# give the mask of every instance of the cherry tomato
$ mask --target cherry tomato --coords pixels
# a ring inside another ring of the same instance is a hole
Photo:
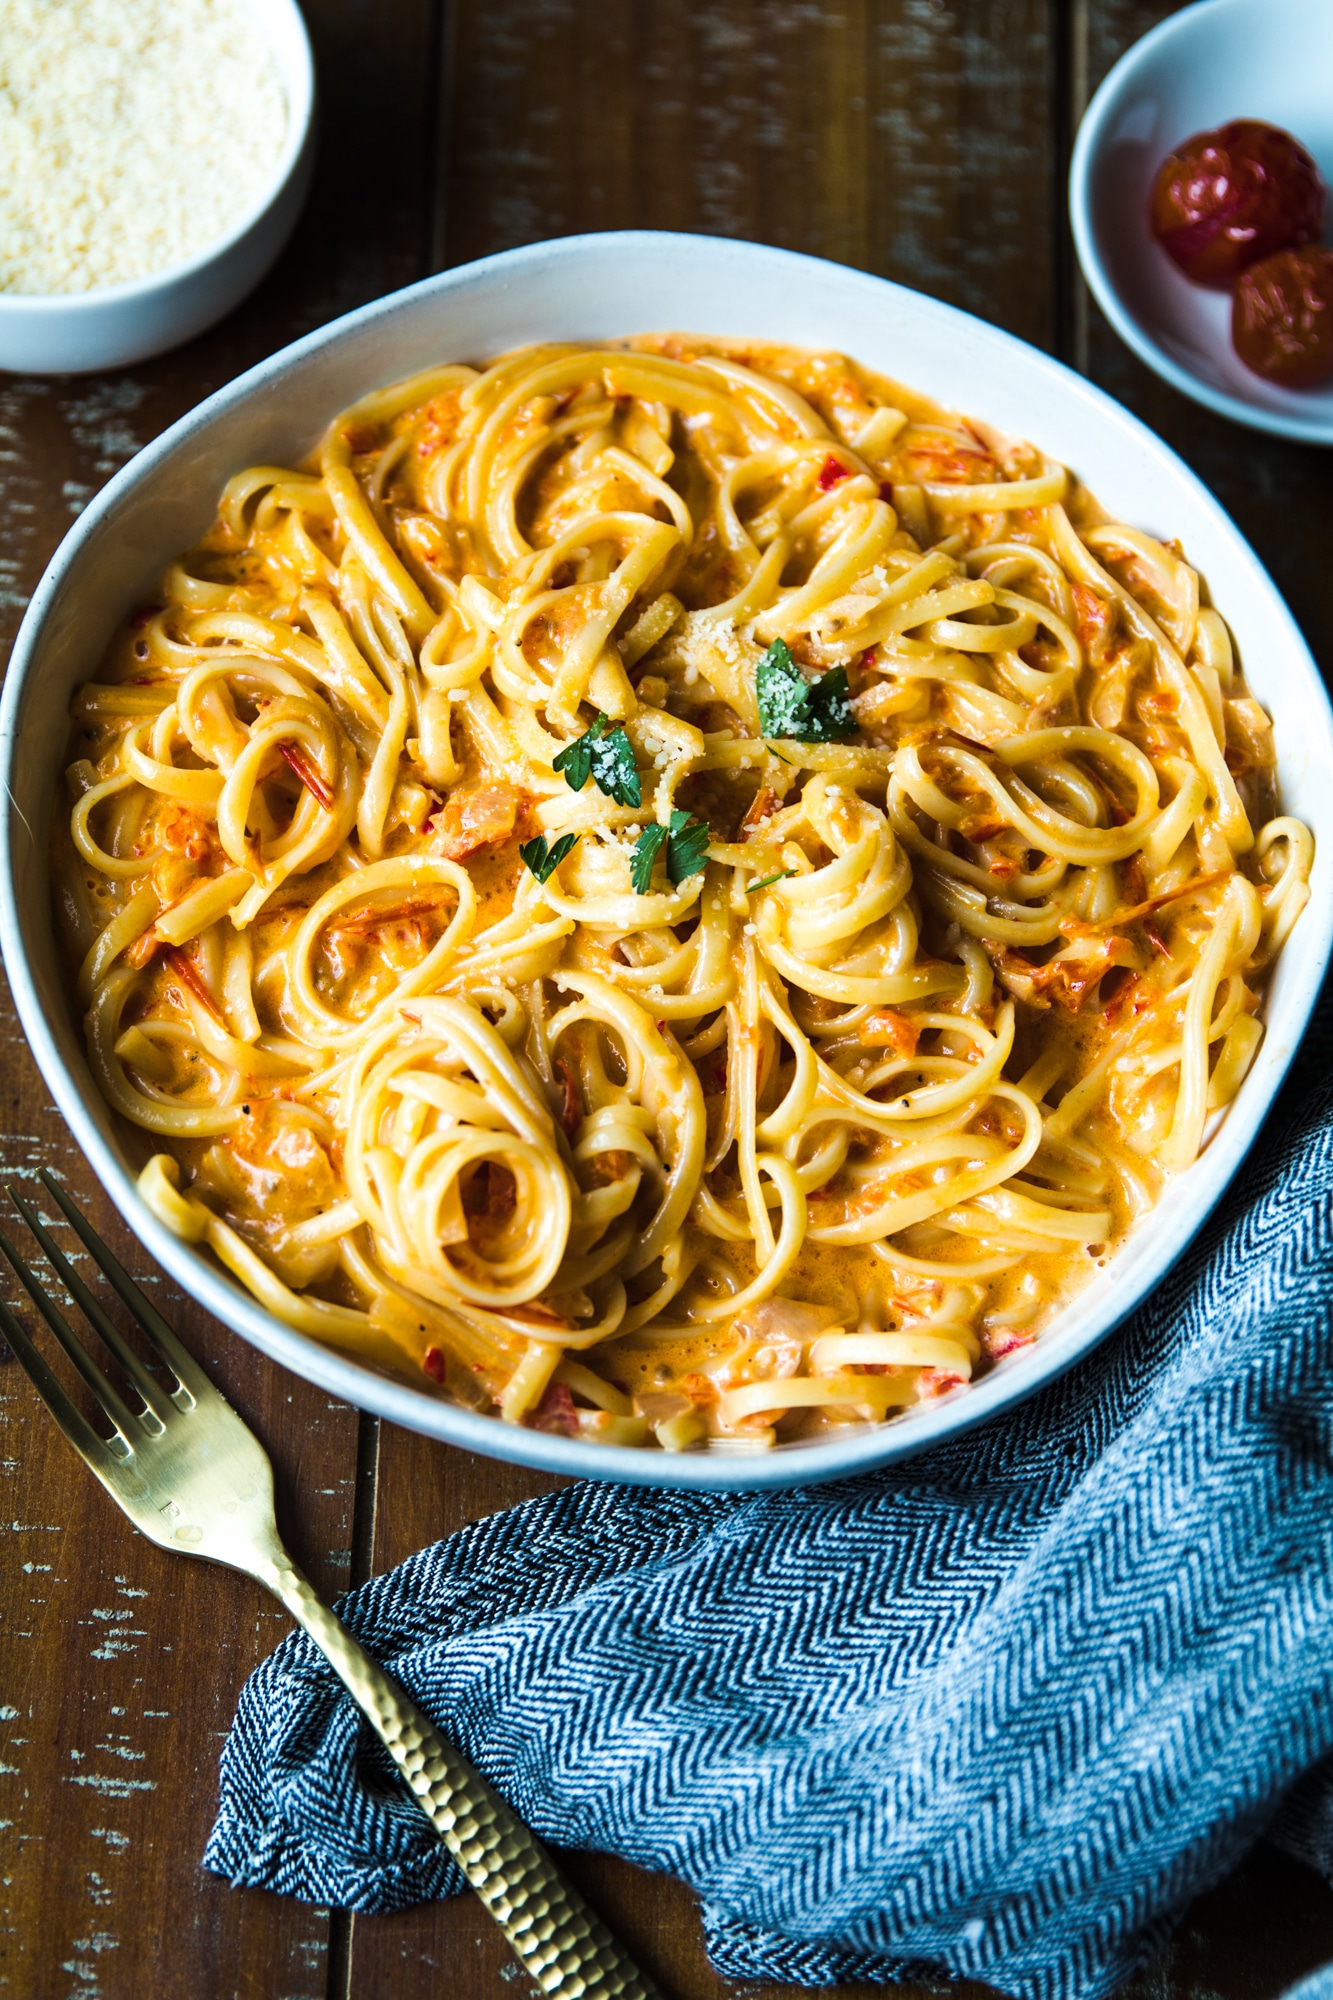
[[[1240,271],[1275,252],[1315,241],[1322,227],[1326,190],[1315,162],[1298,141],[1280,128],[1255,120],[1240,120],[1192,137],[1167,157],[1158,171],[1148,212],[1153,232],[1182,271],[1195,283],[1228,290]]]
[[[1251,266],[1238,278],[1232,304],[1232,341],[1241,360],[1262,378],[1288,388],[1310,388],[1333,378],[1333,251],[1317,246],[1282,251]]]

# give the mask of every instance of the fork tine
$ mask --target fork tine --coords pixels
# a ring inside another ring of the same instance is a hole
[[[118,1432],[128,1451],[133,1451],[133,1439],[140,1427],[135,1417],[99,1365],[83,1345],[55,1303],[7,1236],[0,1230],[0,1248],[49,1327]]]
[[[93,1429],[78,1409],[29,1337],[7,1302],[0,1298],[0,1328],[14,1356],[66,1438],[94,1472],[114,1493],[116,1473],[125,1463]]]
[[[118,1296],[181,1383],[197,1401],[220,1394],[156,1308],[89,1223],[84,1218],[48,1170],[41,1169],[40,1179]]]
[[[156,1381],[52,1237],[32,1207],[11,1185],[6,1192],[71,1295],[118,1361],[138,1393],[160,1424],[165,1425],[173,1413],[168,1392]]]

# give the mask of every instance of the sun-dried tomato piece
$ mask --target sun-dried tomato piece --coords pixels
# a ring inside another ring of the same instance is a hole
[[[561,1125],[567,1137],[573,1139],[584,1119],[585,1113],[580,1084],[570,1063],[562,1056],[557,1056],[553,1065],[555,1075],[561,1087],[563,1098],[560,1111]]]
[[[461,1198],[465,1214],[483,1229],[501,1227],[512,1215],[516,1206],[517,1194],[512,1174],[497,1162],[483,1160],[474,1171]]]
[[[827,492],[838,484],[852,476],[852,470],[833,454],[829,454],[824,460],[817,478],[817,484],[820,492]]]
[[[1080,644],[1085,648],[1092,647],[1100,640],[1108,636],[1116,621],[1117,609],[1115,605],[1084,584],[1076,582],[1071,586],[1076,614],[1076,633]]]
[[[988,1356],[993,1360],[997,1360],[1010,1353],[1032,1344],[1036,1336],[1032,1331],[1020,1328],[1001,1328],[983,1335],[983,1343]]]
[[[882,1008],[873,1013],[860,1025],[859,1040],[867,1046],[893,1047],[901,1057],[910,1058],[916,1053],[920,1032],[919,1025],[904,1014],[893,1008]]]
[[[1033,991],[1070,1012],[1078,1012],[1087,996],[1114,967],[1133,965],[1135,956],[1132,945],[1124,938],[1113,936],[1102,939],[1096,950],[1085,956],[1053,959],[1044,965],[1034,967],[1030,975]]]
[[[547,1387],[539,1403],[526,1420],[527,1427],[550,1433],[577,1436],[579,1427],[576,1407],[569,1389],[564,1383],[551,1383]]]
[[[507,782],[461,787],[454,791],[433,821],[433,845],[445,859],[462,860],[482,847],[502,842],[513,834],[524,799],[523,793]]]

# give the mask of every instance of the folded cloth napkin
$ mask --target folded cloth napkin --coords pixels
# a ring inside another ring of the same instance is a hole
[[[838,1484],[751,1499],[576,1485],[468,1527],[342,1600],[344,1619],[544,1838],[559,1845],[606,1850],[686,1879],[700,1894],[710,1956],[724,1976],[801,1982],[969,1975],[1026,2000],[1090,2000],[1110,1993],[1196,1895],[1223,1876],[1265,1831],[1333,1874],[1333,1249],[1333,1003],[1325,1003],[1244,1175],[1189,1255],[1136,1316],[1089,1360],[1017,1411],[897,1467]],[[233,1881],[361,1910],[389,1910],[459,1889],[459,1877],[319,1654],[294,1633],[249,1680],[222,1761],[222,1804],[205,1861]]]

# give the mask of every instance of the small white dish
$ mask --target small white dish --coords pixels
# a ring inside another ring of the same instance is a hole
[[[74,524],[35,593],[16,641],[0,705],[0,943],[20,1019],[49,1088],[94,1171],[150,1254],[211,1313],[269,1356],[345,1400],[466,1449],[570,1475],[691,1489],[775,1488],[840,1477],[900,1459],[1012,1407],[1086,1354],[1155,1288],[1209,1215],[1252,1143],[1302,1037],[1333,950],[1333,714],[1316,666],[1278,590],[1214,498],[1177,456],[1108,396],[1043,353],[952,307],[854,270],[749,242],[627,231],[537,244],[447,272],[358,310],[264,361],[180,420],[114,477]],[[217,1263],[168,1232],[139,1198],[134,1177],[155,1143],[117,1120],[92,1080],[50,903],[49,829],[66,762],[71,694],[95,672],[118,620],[149,597],[160,571],[211,524],[225,479],[250,463],[298,463],[336,415],[368,391],[451,359],[485,360],[525,341],[603,339],[672,327],[841,350],[937,399],[1033,442],[1075,470],[1116,518],[1180,540],[1229,624],[1256,694],[1273,714],[1285,808],[1310,824],[1317,840],[1311,899],[1279,959],[1267,1000],[1265,1036],[1245,1085],[1200,1159],[1173,1183],[1120,1252],[1033,1346],[1006,1359],[973,1386],[888,1424],[754,1455],[679,1454],[598,1444],[504,1424],[320,1345],[271,1318]]]
[[[0,370],[44,375],[89,372],[130,365],[185,343],[224,316],[258,284],[285,245],[308,192],[314,157],[314,70],[307,30],[296,0],[251,0],[258,29],[270,42],[287,101],[289,129],[268,188],[227,233],[194,258],[145,278],[79,293],[35,294],[0,292]]]
[[[1333,444],[1333,386],[1295,392],[1268,383],[1241,364],[1230,342],[1230,295],[1193,285],[1150,234],[1147,210],[1153,180],[1164,157],[1186,138],[1238,118],[1254,118],[1285,128],[1314,156],[1326,181],[1333,185],[1333,9],[1328,0],[1196,0],[1135,43],[1108,74],[1090,103],[1077,135],[1070,171],[1070,211],[1077,253],[1088,285],[1115,330],[1151,369],[1187,396],[1251,428],[1320,444]]]

